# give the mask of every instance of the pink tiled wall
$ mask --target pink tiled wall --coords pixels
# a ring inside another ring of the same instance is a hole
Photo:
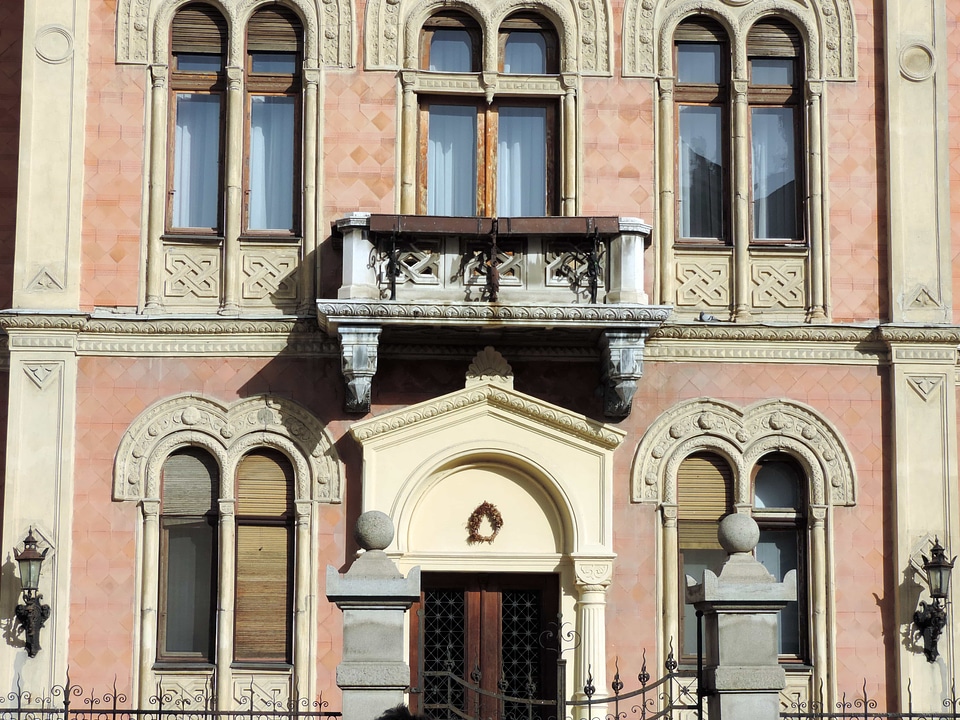
[[[94,306],[133,306],[137,305],[140,255],[140,221],[143,204],[143,168],[145,67],[138,65],[115,65],[115,29],[117,20],[115,2],[90,3],[90,33],[83,206],[81,305],[86,308]]]
[[[858,44],[857,82],[853,83],[826,83],[828,155],[825,159],[829,175],[827,198],[829,203],[831,299],[832,316],[835,321],[863,321],[887,317],[886,278],[887,271],[885,184],[883,178],[886,171],[882,56],[883,46],[882,2],[866,0],[854,4]]]
[[[134,619],[136,531],[139,513],[136,503],[111,501],[113,459],[123,434],[139,413],[156,401],[184,392],[202,393],[225,403],[267,391],[296,399],[325,423],[345,462],[356,469],[358,456],[351,440],[343,443],[344,423],[338,419],[341,402],[338,364],[325,361],[155,358],[143,359],[84,358],[80,360],[77,399],[77,435],[69,660],[72,679],[84,687],[102,687],[117,675],[118,688],[128,688],[134,659]],[[345,504],[322,506],[319,515],[321,546],[317,560],[321,568],[318,653],[321,690],[335,689],[334,672],[340,656],[341,634],[340,611],[323,601],[323,568],[329,563],[342,570],[347,552],[343,517],[353,496],[344,488]],[[291,379],[311,378],[308,384]]]
[[[19,2],[0,3],[0,25],[4,30],[0,42],[0,308],[10,307],[11,301],[14,248],[15,244],[19,137],[23,3]]]

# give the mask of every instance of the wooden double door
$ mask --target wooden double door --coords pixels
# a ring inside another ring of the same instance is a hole
[[[437,720],[468,717],[480,720],[525,720],[555,715],[555,708],[512,701],[504,697],[544,700],[555,700],[557,654],[548,634],[556,631],[559,614],[559,577],[552,574],[423,573],[421,600],[412,613],[411,652],[412,686],[419,691],[411,695],[413,709]]]

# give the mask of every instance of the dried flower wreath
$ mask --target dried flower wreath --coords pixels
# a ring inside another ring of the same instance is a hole
[[[473,544],[484,542],[488,543],[492,543],[497,536],[503,525],[503,519],[501,514],[495,505],[485,501],[478,506],[469,517],[466,527],[468,531],[468,543]],[[491,525],[492,531],[491,535],[482,535],[478,532],[485,517]]]

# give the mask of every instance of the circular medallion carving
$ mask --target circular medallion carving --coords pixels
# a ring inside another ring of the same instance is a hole
[[[900,51],[899,59],[901,74],[910,81],[922,81],[928,79],[933,75],[935,68],[935,58],[932,49],[923,43],[915,43],[905,47]]]
[[[59,25],[47,25],[38,30],[35,37],[35,50],[38,57],[45,62],[52,64],[63,63],[73,55],[73,36],[67,28]]]

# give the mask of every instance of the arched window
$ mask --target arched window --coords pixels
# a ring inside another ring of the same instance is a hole
[[[165,461],[162,469],[160,593],[158,659],[182,661],[214,662],[214,636],[217,589],[217,537],[219,470],[216,461],[203,450],[188,447],[172,453]]]
[[[692,606],[686,605],[684,593],[686,575],[700,582],[706,568],[718,574],[727,555],[718,542],[719,521],[733,510],[733,477],[729,463],[717,455],[709,453],[699,453],[684,459],[677,472],[677,530],[681,586],[680,591],[681,641],[682,657],[696,656],[696,616]]]
[[[792,570],[797,571],[798,600],[790,602],[780,613],[779,632],[779,653],[786,658],[805,659],[808,654],[806,615],[806,558],[805,475],[795,460],[785,455],[774,454],[763,457],[756,465],[753,475],[753,516],[760,528],[760,537],[755,556],[778,581],[783,581],[785,574]]]
[[[557,32],[546,19],[530,13],[519,13],[504,20],[492,38],[485,38],[477,21],[463,13],[442,12],[427,19],[420,32],[420,69],[434,73],[456,73],[458,77],[416,77],[419,114],[417,154],[405,167],[417,166],[416,209],[420,214],[454,216],[545,216],[559,213],[559,103],[564,91],[560,84],[543,80],[543,76],[556,76],[559,71]],[[496,67],[483,67],[484,43],[496,42]],[[489,83],[491,73],[509,78],[509,86]],[[540,76],[535,93],[530,93],[531,76]],[[470,80],[460,76],[470,73]]]

